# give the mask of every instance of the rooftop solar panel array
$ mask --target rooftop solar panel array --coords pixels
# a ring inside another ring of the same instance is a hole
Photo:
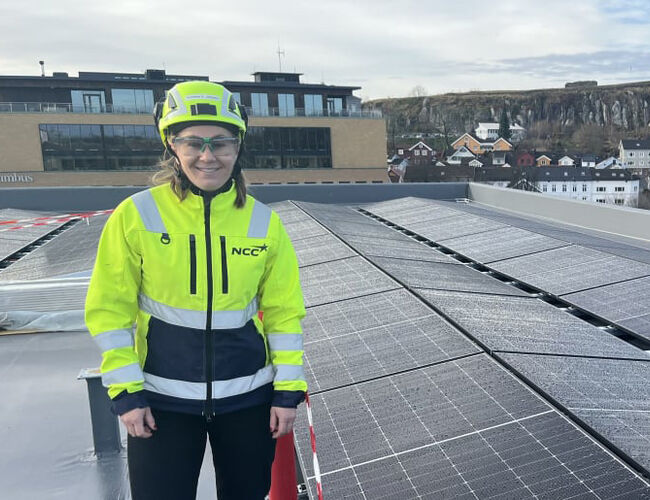
[[[304,322],[306,370],[311,390],[318,451],[325,495],[332,498],[617,498],[650,495],[649,485],[544,401],[422,301],[434,293],[438,309],[474,335],[479,319],[468,326],[473,314],[510,313],[502,322],[519,321],[515,326],[492,324],[484,335],[506,347],[520,346],[523,352],[539,350],[588,353],[643,359],[646,354],[601,330],[524,293],[518,289],[468,267],[433,248],[414,241],[407,243],[402,234],[348,208],[299,203],[300,207],[360,255],[300,269],[308,308]],[[312,498],[316,498],[309,437],[303,414],[297,423],[296,442]],[[352,287],[347,279],[340,285],[328,284],[330,273],[351,276],[350,265],[354,271],[373,268],[368,286]],[[388,291],[376,274],[383,270],[411,288],[409,292],[392,280]],[[400,211],[412,211],[412,200],[399,200],[380,204],[388,214],[397,202]],[[379,252],[387,231],[391,231],[391,253]],[[363,236],[348,233],[349,226],[364,227]],[[456,309],[441,307],[440,296]],[[452,292],[436,289],[445,287],[460,291]],[[503,301],[495,303],[483,303],[483,299]],[[584,349],[585,339],[594,344]],[[471,308],[461,319],[462,309]],[[320,268],[318,276],[309,272]]]
[[[6,268],[0,271],[0,281],[12,280],[41,279],[73,274],[92,270],[96,254],[97,246],[103,227],[108,217],[104,215],[90,218],[80,221],[50,241],[37,248]]]
[[[24,227],[19,229],[4,231],[0,232],[0,260],[3,260],[12,254],[62,225],[62,223],[38,226]],[[0,209],[0,222],[6,222],[16,220],[32,219],[47,216],[47,213],[12,209]],[[6,229],[16,227],[21,225],[26,226],[32,222],[28,221],[23,223],[18,223],[4,224],[0,225],[0,229]]]

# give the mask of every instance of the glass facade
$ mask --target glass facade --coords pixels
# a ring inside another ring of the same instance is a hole
[[[157,164],[162,153],[162,145],[155,127],[151,125],[88,125],[66,124],[41,124],[39,127],[45,171],[78,170],[149,170]]]
[[[337,116],[341,115],[343,108],[343,98],[327,98],[328,112],[328,116]]]
[[[268,105],[268,97],[266,93],[251,93],[251,100],[253,111],[254,116],[268,116],[269,112]]]
[[[113,105],[113,112],[118,113],[122,112],[127,113],[148,113],[152,112],[154,104],[153,91],[149,89],[111,89],[111,94]]]
[[[106,108],[104,91],[96,90],[71,90],[72,112],[87,113],[100,113],[105,112]]]
[[[249,156],[249,164],[246,168],[332,168],[331,153],[330,128],[324,127],[251,127],[247,133],[246,145]]]
[[[323,100],[322,95],[318,94],[304,94],[305,112],[305,116],[323,116]]]
[[[278,98],[279,116],[296,116],[295,107],[294,94],[278,94]]]

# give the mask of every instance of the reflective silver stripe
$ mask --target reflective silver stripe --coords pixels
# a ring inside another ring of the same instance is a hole
[[[274,365],[276,369],[275,381],[286,381],[305,380],[304,370],[302,365],[281,365]]]
[[[187,399],[201,400],[206,398],[206,384],[202,382],[190,382],[165,378],[145,373],[144,389],[164,395]],[[226,380],[212,381],[212,393],[214,398],[218,399],[237,395],[247,393],[273,381],[273,367],[269,364],[252,375]]]
[[[294,351],[303,349],[303,334],[267,334],[269,346],[272,351]]]
[[[107,387],[112,384],[120,384],[132,382],[138,382],[143,380],[143,373],[138,363],[134,363],[103,373],[102,376],[102,382],[105,387]]]
[[[206,313],[203,311],[198,311],[172,307],[153,300],[142,293],[139,293],[139,306],[141,310],[161,320],[174,325],[198,329],[204,329],[206,325]],[[212,329],[222,329],[239,328],[245,325],[258,312],[258,302],[256,296],[243,310],[223,311],[213,311],[212,316]]]
[[[255,201],[252,212],[247,236],[251,238],[265,238],[267,235],[272,211],[269,207],[256,200]]]
[[[132,330],[121,329],[111,331],[103,332],[93,337],[94,340],[97,344],[102,352],[119,348],[133,346],[134,344]]]
[[[167,231],[163,222],[159,211],[151,192],[151,190],[147,189],[131,196],[132,199],[139,213],[145,227],[147,231],[158,233],[166,233]]]

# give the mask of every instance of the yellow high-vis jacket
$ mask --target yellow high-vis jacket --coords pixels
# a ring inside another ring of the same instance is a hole
[[[278,215],[265,205],[249,196],[243,209],[233,206],[236,195],[234,184],[230,189],[211,198],[197,190],[180,201],[167,184],[140,192],[123,201],[107,221],[102,234],[86,300],[85,317],[87,327],[102,351],[101,374],[116,413],[121,414],[134,408],[150,406],[154,408],[209,416],[270,402],[275,406],[296,407],[307,389],[303,368],[303,345],[300,321],[305,313],[295,253]],[[258,311],[263,311],[263,321],[258,318]]]

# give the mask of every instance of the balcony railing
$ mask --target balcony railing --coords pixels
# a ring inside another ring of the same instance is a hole
[[[85,114],[104,113],[135,114],[150,114],[151,110],[137,109],[109,104],[92,106],[75,105],[68,103],[24,102],[0,102],[0,113],[81,113]],[[308,117],[378,119],[382,119],[382,113],[378,110],[367,111],[344,109],[333,111],[325,109],[321,110],[309,110],[302,108],[295,108],[291,110],[270,107],[261,109],[246,107],[247,115],[255,117]]]

